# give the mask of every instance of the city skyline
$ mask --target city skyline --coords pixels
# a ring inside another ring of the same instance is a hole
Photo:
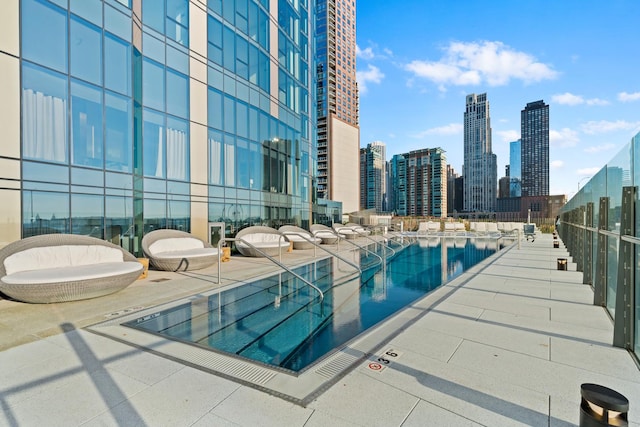
[[[446,151],[449,164],[458,172],[462,172],[463,154],[463,105],[465,96],[471,93],[486,93],[491,102],[493,137],[493,152],[497,155],[499,179],[509,161],[509,143],[520,138],[520,113],[527,103],[542,100],[549,105],[550,129],[550,194],[573,195],[640,130],[640,116],[636,113],[640,102],[640,86],[633,74],[640,64],[636,43],[640,36],[640,28],[632,22],[640,11],[640,4],[627,0],[603,3],[594,1],[538,1],[525,3],[509,2],[466,2],[465,7],[456,8],[433,1],[410,0],[398,5],[373,1],[358,3],[357,28],[361,147],[376,139],[386,143],[388,156],[421,148],[441,147]],[[376,25],[383,18],[385,26]],[[475,25],[467,25],[471,17]]]

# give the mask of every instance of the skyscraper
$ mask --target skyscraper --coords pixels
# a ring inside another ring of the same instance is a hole
[[[207,239],[208,222],[226,222],[229,232],[248,225],[289,223],[308,226],[311,221],[312,201],[315,88],[313,84],[315,10],[307,2],[269,1],[124,0],[66,1],[14,0],[0,3],[0,14],[4,17],[0,32],[0,111],[0,126],[2,130],[0,188],[3,221],[0,227],[0,245],[32,234],[55,233],[85,234],[110,240],[136,253],[143,233],[156,228],[178,228]]]
[[[376,209],[377,213],[385,210],[386,182],[386,145],[378,140],[367,145],[367,148],[360,148],[360,209]]]
[[[496,155],[492,153],[492,133],[491,129],[489,104],[486,93],[478,95],[472,94],[466,96],[466,107],[464,115],[464,162],[463,166],[464,188],[464,211],[469,212],[488,213],[495,212],[496,206],[497,176],[497,162]]]
[[[317,131],[318,157],[317,161],[318,177],[317,189],[318,197],[342,202],[344,213],[358,210],[360,190],[358,173],[359,153],[359,97],[356,79],[356,3],[352,0],[318,0],[316,3],[317,43]]]
[[[510,142],[510,175],[509,173],[510,180],[509,197],[521,197],[521,140],[520,140]]]
[[[521,162],[522,166],[521,175],[522,197],[549,195],[549,106],[545,104],[543,100],[533,102],[529,103],[525,107],[521,112]]]
[[[447,217],[447,163],[445,151],[441,148],[415,150],[408,153],[395,155],[390,163],[392,169],[390,174],[393,181],[389,187],[393,189],[393,193],[389,198],[393,203],[393,210],[399,215]]]

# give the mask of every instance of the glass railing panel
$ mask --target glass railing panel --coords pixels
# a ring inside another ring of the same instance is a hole
[[[619,237],[607,236],[607,244],[608,246],[607,255],[606,302],[606,306],[612,317],[615,317],[616,294],[618,274],[618,259]]]
[[[635,275],[636,278],[635,283],[635,308],[634,313],[635,317],[634,320],[635,322],[634,351],[637,357],[640,358],[640,279],[640,245],[635,245],[635,252],[636,264]],[[636,232],[638,230],[636,227]]]
[[[607,164],[606,171],[607,195],[609,200],[608,230],[619,233],[620,229],[621,208],[622,200],[622,187],[631,185],[632,181],[631,154],[631,144],[628,144]]]

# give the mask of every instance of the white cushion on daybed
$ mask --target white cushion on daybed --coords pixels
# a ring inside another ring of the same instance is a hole
[[[304,237],[298,234],[292,234],[285,232],[286,237],[289,241],[298,242],[313,242],[315,241],[316,243],[321,241],[321,239],[312,237],[313,236],[304,236]]]
[[[123,254],[119,249],[98,245],[62,245],[58,246],[53,246],[37,247],[24,250],[11,255],[4,260],[4,265],[7,276],[23,271],[38,270],[47,270],[63,267],[73,267],[106,263],[122,263],[124,259]]]
[[[175,250],[164,252],[153,253],[153,257],[158,259],[191,258],[210,256],[214,256],[218,255],[218,250],[215,248],[207,248],[203,247],[201,248],[188,249],[180,250]]]
[[[18,284],[41,284],[63,282],[72,282],[116,276],[142,270],[142,265],[138,262],[102,262],[89,265],[77,265],[54,268],[34,269],[27,271],[19,271],[3,277],[2,282],[13,285]]]
[[[271,233],[251,233],[241,236],[240,238],[245,241],[258,248],[287,247],[289,246],[289,242],[279,234]],[[242,247],[249,247],[248,245],[243,242],[244,241],[239,240],[236,244]]]
[[[343,228],[337,228],[336,230],[339,234],[350,235],[358,234],[357,232],[350,228],[346,227],[341,227]]]
[[[202,241],[198,239],[190,237],[174,237],[170,238],[160,239],[151,244],[148,249],[151,255],[156,255],[162,253],[185,251],[204,248],[204,245]]]

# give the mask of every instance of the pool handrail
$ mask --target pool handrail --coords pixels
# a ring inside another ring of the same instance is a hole
[[[313,238],[300,232],[289,231],[282,233],[286,236],[288,234],[297,235],[301,237],[314,246],[314,259],[316,256],[316,248],[320,248],[326,252],[331,256],[335,257],[341,260],[350,265],[356,269],[361,276],[362,272],[360,267],[335,253],[318,244],[312,240]]]
[[[352,241],[342,237],[334,230],[331,231],[339,238],[338,242],[342,241],[341,240],[351,244],[362,250],[363,250],[377,257],[380,261],[380,265],[384,265],[384,261],[382,257],[376,253],[370,250],[363,246],[361,246]]]
[[[288,272],[318,292],[320,297],[320,301],[323,301],[324,297],[324,293],[320,289],[304,278],[293,271],[282,263],[278,261],[255,246],[249,242],[241,238],[233,238],[225,237],[225,241],[240,241],[247,245],[278,266],[284,270]]]

